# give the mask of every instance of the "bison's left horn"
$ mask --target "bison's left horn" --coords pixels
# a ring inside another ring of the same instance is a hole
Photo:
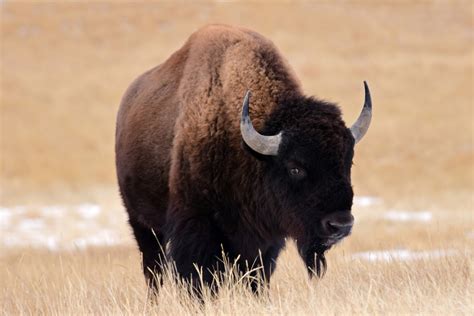
[[[361,112],[357,120],[350,129],[355,140],[355,143],[358,143],[363,137],[366,133],[370,125],[372,114],[372,105],[370,93],[367,83],[364,80],[365,96],[365,101]]]
[[[248,146],[255,151],[263,155],[271,155],[276,156],[279,148],[282,137],[282,132],[272,136],[266,136],[259,133],[255,130],[249,116],[249,101],[251,93],[249,89],[244,98],[242,111],[240,125],[241,134],[243,139]]]

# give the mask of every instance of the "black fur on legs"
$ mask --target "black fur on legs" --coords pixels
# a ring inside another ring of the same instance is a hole
[[[150,288],[156,291],[162,283],[162,274],[165,263],[166,264],[164,252],[164,248],[163,240],[164,242],[163,234],[152,229],[144,226],[137,221],[131,218],[129,222],[132,228],[140,250],[142,254],[142,260],[143,272]]]

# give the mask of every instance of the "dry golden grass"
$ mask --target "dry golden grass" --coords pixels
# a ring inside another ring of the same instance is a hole
[[[60,315],[107,314],[127,314],[187,315],[196,314],[220,315],[271,314],[289,315],[370,314],[405,314],[468,315],[474,313],[474,265],[474,233],[471,215],[459,213],[456,217],[447,212],[435,211],[431,222],[394,222],[383,219],[384,206],[365,208],[359,212],[353,235],[328,253],[328,271],[323,279],[308,280],[304,266],[291,241],[281,256],[268,293],[260,297],[254,297],[245,287],[246,278],[241,281],[230,278],[216,298],[206,297],[205,304],[201,305],[191,298],[183,287],[168,275],[155,304],[147,301],[147,292],[140,267],[140,256],[135,247],[100,248],[73,252],[49,252],[44,250],[0,248],[0,305],[4,314],[53,314]],[[354,254],[372,250],[388,250],[403,249],[419,253],[445,251],[445,256],[407,260],[379,261],[372,262],[355,258]],[[63,220],[64,227],[72,227],[70,222]],[[127,230],[124,223],[116,228]]]
[[[137,252],[134,248],[110,248],[54,253],[38,250],[0,248],[0,311],[6,314],[380,314],[418,313],[427,314],[473,314],[474,179],[473,104],[473,14],[471,1],[433,1],[390,3],[359,0],[346,2],[242,3],[190,3],[179,5],[171,3],[57,3],[1,2],[0,113],[0,206],[98,203],[111,212],[119,204],[114,172],[113,149],[115,114],[122,94],[134,77],[164,60],[184,42],[191,32],[205,24],[217,22],[247,26],[271,38],[295,70],[307,92],[340,103],[347,122],[352,122],[359,112],[363,97],[362,80],[368,80],[373,95],[374,119],[369,133],[357,148],[353,176],[355,194],[381,197],[381,205],[354,210],[356,221],[353,235],[329,253],[329,271],[324,279],[308,281],[303,266],[291,244],[280,259],[268,296],[254,297],[241,286],[224,289],[217,298],[207,300],[205,306],[193,302],[175,282],[167,280],[156,305],[148,305]],[[443,249],[451,252],[452,256],[406,262],[368,262],[351,259],[353,254],[361,251],[403,249],[415,251]],[[433,213],[432,222],[390,222],[383,218],[384,211],[392,209],[423,210]],[[54,223],[54,228],[72,236],[73,218],[68,216]],[[131,241],[125,221],[115,228]]]
[[[348,254],[338,250],[330,256],[329,270],[324,278],[309,280],[302,263],[297,258],[295,247],[291,245],[281,258],[269,291],[258,298],[244,287],[249,278],[227,278],[217,298],[206,294],[203,305],[189,296],[184,286],[167,275],[155,303],[149,301],[139,266],[139,258],[136,251],[129,248],[112,248],[91,250],[83,253],[63,253],[59,255],[35,251],[9,255],[0,262],[0,303],[4,314],[53,314],[57,315],[116,314],[136,315],[141,314],[176,315],[245,315],[266,314],[270,315],[389,314],[397,315],[409,313],[447,315],[471,315],[474,309],[472,298],[474,294],[472,262],[474,258],[472,253],[461,251],[458,255],[434,260],[424,260],[411,262],[371,263],[351,259]]]

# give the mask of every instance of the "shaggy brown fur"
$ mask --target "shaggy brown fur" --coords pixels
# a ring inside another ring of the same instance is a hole
[[[349,211],[352,204],[350,172],[354,141],[334,105],[303,96],[299,83],[287,63],[270,41],[250,30],[222,25],[210,25],[194,33],[185,44],[165,62],[142,75],[131,85],[123,98],[117,118],[116,143],[116,162],[119,185],[135,236],[143,256],[144,274],[153,283],[150,270],[160,271],[160,264],[165,258],[159,247],[169,241],[168,255],[176,264],[178,273],[196,285],[197,275],[193,264],[203,267],[205,282],[212,283],[211,271],[221,270],[220,258],[223,250],[228,256],[254,264],[261,254],[267,281],[273,271],[275,260],[287,236],[296,237],[303,257],[309,267],[314,267],[314,253],[319,254],[317,273],[325,263],[323,254],[334,242],[322,235],[321,218],[337,211]],[[239,127],[243,96],[249,88],[252,92],[250,115],[256,129],[269,136],[283,129],[283,141],[277,157],[262,156],[243,145]],[[296,165],[306,170],[307,175],[303,180],[290,178],[287,171]]]

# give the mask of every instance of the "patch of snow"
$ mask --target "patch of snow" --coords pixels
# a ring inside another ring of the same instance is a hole
[[[2,239],[2,243],[6,246],[8,247],[25,246],[29,243],[25,242],[25,239],[21,238],[19,237],[21,236],[13,235],[8,235],[3,238]]]
[[[47,235],[40,235],[36,237],[35,238],[35,239],[28,244],[36,248],[46,248],[53,251],[56,251],[60,249],[59,243],[59,239],[55,236]]]
[[[54,205],[50,205],[52,206],[46,206],[40,207],[40,211],[43,216],[50,217],[63,217],[66,212],[66,208],[62,206]]]
[[[11,216],[12,218],[12,213],[11,209],[0,207],[0,228],[4,228],[8,226],[10,224]]]
[[[394,210],[394,211],[385,212],[384,217],[386,220],[395,221],[400,221],[405,222],[409,221],[428,222],[432,220],[432,213],[427,211],[422,212],[402,211],[398,211]]]
[[[443,250],[421,251],[414,251],[403,249],[397,249],[393,250],[371,251],[356,253],[352,255],[352,259],[360,259],[373,262],[380,261],[386,262],[399,261],[410,261],[428,259],[436,259],[457,254],[457,251],[453,250]]]
[[[11,248],[22,247],[45,248],[53,251],[66,250],[74,250],[97,246],[111,246],[118,245],[124,242],[116,226],[124,224],[118,222],[120,217],[114,215],[122,211],[107,212],[107,216],[102,222],[95,219],[101,215],[102,208],[99,204],[85,203],[76,205],[59,205],[25,206],[0,207],[0,246]],[[67,230],[71,233],[63,234]],[[35,213],[35,217],[30,216]]]
[[[354,206],[361,207],[367,207],[379,204],[381,203],[381,199],[376,197],[368,196],[356,196],[355,198],[354,196],[353,202]]]
[[[48,235],[34,234],[34,238],[27,238],[24,236],[16,234],[8,234],[2,241],[3,245],[10,247],[25,247],[42,248],[46,248],[50,250],[55,251],[60,249],[59,244],[59,239],[55,236]]]
[[[60,246],[59,245],[59,238],[56,236],[44,236],[41,240],[41,245],[42,245],[46,246],[49,250],[53,250],[54,251],[59,250]]]
[[[10,209],[12,209],[12,213],[15,215],[19,215],[24,214],[27,210],[28,209],[24,206],[16,206],[12,208]]]
[[[72,244],[79,249],[83,249],[89,246],[110,246],[119,244],[119,239],[116,233],[110,230],[105,229],[93,234],[86,237],[75,239]]]
[[[83,218],[87,219],[91,219],[96,217],[100,214],[101,210],[100,206],[95,204],[91,204],[85,203],[87,204],[82,204],[77,207],[77,211]]]
[[[44,226],[44,221],[41,219],[23,219],[18,226],[20,230],[25,231],[38,230],[43,228]]]

